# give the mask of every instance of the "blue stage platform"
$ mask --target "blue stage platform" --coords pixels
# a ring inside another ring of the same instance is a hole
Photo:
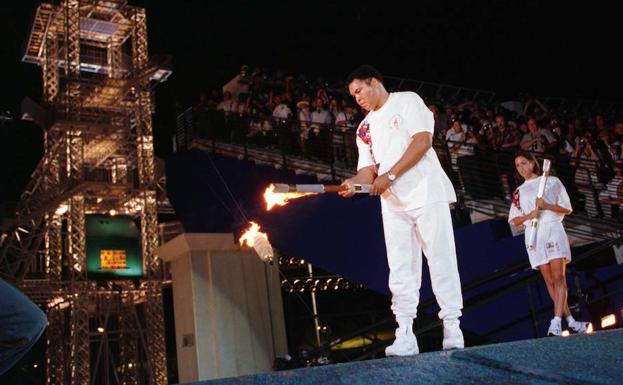
[[[591,335],[577,335],[564,338],[543,338],[482,346],[447,352],[441,351],[421,354],[409,357],[389,358],[286,371],[193,383],[193,385],[256,385],[273,384],[277,385],[382,384],[533,384],[623,384],[623,329],[597,332]]]

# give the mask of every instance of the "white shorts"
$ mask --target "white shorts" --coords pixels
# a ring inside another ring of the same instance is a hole
[[[533,269],[538,269],[538,266],[549,263],[549,261],[560,258],[565,258],[567,263],[571,261],[571,252],[568,238],[561,222],[557,221],[540,223],[537,229],[536,246],[535,250],[528,250],[528,241],[532,227],[526,227],[525,238],[526,247],[531,265]]]

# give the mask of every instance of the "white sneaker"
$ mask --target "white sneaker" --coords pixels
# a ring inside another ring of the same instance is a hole
[[[394,343],[385,349],[385,354],[387,357],[394,356],[405,356],[414,355],[419,353],[419,349],[416,338],[412,331],[407,328],[400,328],[400,327],[396,329],[395,335],[396,337]]]
[[[464,339],[463,334],[460,328],[460,324],[459,320],[454,320],[450,321],[444,321],[444,337],[442,345],[443,350],[460,349],[464,349]]]
[[[591,324],[588,322],[575,321],[571,323],[568,323],[568,327],[570,328],[573,333],[579,334],[583,334],[587,333],[589,324]]]
[[[562,332],[561,323],[559,322],[555,322],[552,318],[548,331],[547,336],[561,336]]]

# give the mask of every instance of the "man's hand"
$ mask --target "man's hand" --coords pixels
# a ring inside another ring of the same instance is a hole
[[[352,197],[355,193],[353,185],[358,184],[372,184],[376,175],[375,168],[374,166],[369,166],[360,169],[357,174],[350,178],[344,180],[341,186],[348,189],[339,192],[339,195],[346,198]]]
[[[387,173],[384,173],[376,178],[373,183],[370,190],[370,195],[381,195],[390,187],[392,183],[389,179]]]
[[[342,187],[346,187],[348,189],[341,191],[339,191],[338,194],[343,197],[348,198],[349,198],[355,195],[355,192],[353,188],[353,183],[351,179],[350,178],[345,180],[344,181],[341,185]]]

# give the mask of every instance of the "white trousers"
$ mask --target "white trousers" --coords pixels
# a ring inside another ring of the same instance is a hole
[[[460,280],[458,271],[452,223],[448,203],[438,202],[419,208],[403,212],[384,211],[382,214],[388,262],[390,270],[389,285],[392,295],[392,304],[391,308],[397,319],[402,318],[415,318],[417,314],[422,268],[422,251],[426,255],[434,294],[440,307],[439,318],[443,320],[459,319],[463,305]]]

